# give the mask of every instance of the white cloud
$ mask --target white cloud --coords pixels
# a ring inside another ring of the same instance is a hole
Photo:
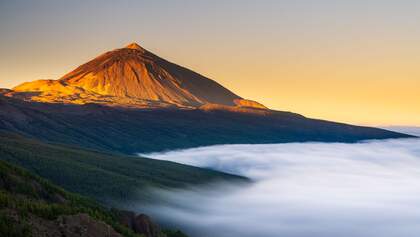
[[[203,167],[209,167],[219,170],[246,176],[257,181],[252,185],[234,188],[224,185],[212,186],[189,190],[157,191],[168,199],[168,204],[150,207],[142,207],[143,211],[150,213],[161,221],[181,227],[196,236],[207,237],[249,237],[253,236],[274,237],[335,237],[339,236],[352,237],[406,237],[417,236],[420,232],[420,139],[402,139],[400,140],[374,141],[355,144],[325,143],[302,143],[259,145],[230,145],[206,147],[162,153],[148,154],[151,158],[167,160]]]

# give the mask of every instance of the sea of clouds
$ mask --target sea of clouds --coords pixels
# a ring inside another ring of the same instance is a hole
[[[214,169],[248,177],[254,181],[251,185],[234,187],[224,184],[181,190],[157,190],[161,196],[166,198],[166,204],[139,208],[161,222],[181,228],[194,237],[315,237],[418,237],[420,232],[420,139],[394,139],[396,140],[372,141],[354,144],[330,143],[300,143],[257,145],[228,145],[214,146],[160,153],[148,154],[148,157]]]

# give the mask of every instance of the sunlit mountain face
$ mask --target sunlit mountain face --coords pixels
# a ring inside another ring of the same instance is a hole
[[[256,102],[243,99],[216,82],[190,70],[169,62],[151,53],[134,42],[125,47],[105,53],[84,64],[57,80],[40,80],[24,83],[13,88],[6,95],[32,101],[54,103],[62,103],[81,104],[94,103],[112,106],[117,106],[141,108],[166,107],[192,108],[204,105],[223,106],[242,107],[266,109],[266,107]]]

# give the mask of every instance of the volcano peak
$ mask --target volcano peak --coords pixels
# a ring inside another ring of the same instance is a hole
[[[135,42],[133,42],[131,43],[126,46],[125,47],[125,48],[139,50],[144,50],[140,45]]]
[[[89,103],[99,103],[109,105],[135,107],[139,108],[164,107],[198,108],[206,104],[216,104],[228,106],[267,109],[254,101],[245,100],[214,81],[188,69],[170,62],[144,49],[137,43],[133,42],[122,48],[110,51],[99,56],[80,66],[57,80],[40,80],[21,84],[12,89],[16,96],[24,95],[27,100],[43,102],[84,104]]]

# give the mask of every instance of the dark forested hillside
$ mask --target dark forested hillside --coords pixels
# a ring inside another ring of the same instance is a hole
[[[273,143],[315,141],[334,142],[354,142],[366,139],[378,139],[408,137],[408,135],[375,128],[363,127],[306,118],[294,113],[264,110],[259,113],[245,113],[220,109],[132,109],[103,106],[95,104],[77,105],[53,104],[30,102],[0,96],[0,130],[13,132],[50,142],[68,144],[101,150],[129,154],[140,152],[148,152],[220,144],[249,143]]]
[[[77,194],[71,193],[23,169],[10,164],[7,162],[0,160],[0,236],[9,237],[43,237],[54,236],[69,237],[80,236],[101,237],[105,236],[112,237],[178,237],[182,236],[187,237],[181,231],[165,230],[162,231],[159,226],[151,221],[149,217],[144,214],[137,215],[131,212],[119,210],[102,206],[91,199],[86,198]]]
[[[0,160],[0,236],[74,236],[75,227],[81,228],[86,227],[89,232],[90,236],[100,236],[106,234],[109,236],[139,236],[118,222],[117,214],[97,204],[93,201],[65,191],[49,182],[26,171]],[[70,220],[74,223],[85,219],[90,223],[82,227],[80,222],[77,226],[65,222]]]
[[[0,159],[25,168],[34,173],[54,182],[70,191],[75,192],[97,199],[104,203],[113,202],[126,202],[132,200],[153,201],[154,197],[147,192],[148,188],[179,188],[191,185],[199,185],[207,183],[220,181],[243,182],[248,180],[241,177],[210,170],[183,165],[171,162],[128,156],[121,156],[58,145],[53,145],[11,134],[0,133]]]

